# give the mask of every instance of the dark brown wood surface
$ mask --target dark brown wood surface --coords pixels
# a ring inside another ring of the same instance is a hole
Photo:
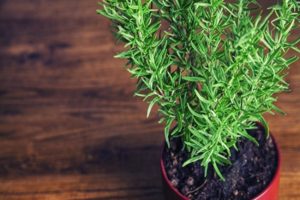
[[[163,137],[161,126],[157,124],[157,118],[155,114],[147,120],[145,114],[147,104],[132,96],[135,86],[127,71],[122,67],[126,61],[114,59],[113,55],[121,49],[122,45],[116,45],[109,29],[109,21],[96,15],[97,0],[0,0],[0,200],[52,200],[56,199],[91,200],[98,199],[112,200],[117,199],[140,200],[162,200],[159,165],[160,150]],[[267,116],[271,129],[282,149],[282,169],[280,199],[300,199],[300,61],[292,65],[289,80],[293,92],[280,95],[278,106],[287,111],[287,116]]]

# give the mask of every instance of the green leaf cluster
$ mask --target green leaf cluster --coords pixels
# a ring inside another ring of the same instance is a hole
[[[207,172],[208,166],[213,166],[217,174],[223,179],[219,169],[220,165],[230,164],[229,158],[231,153],[230,149],[235,148],[238,140],[243,136],[256,143],[255,139],[246,131],[254,128],[256,121],[262,122],[268,131],[268,126],[262,115],[267,112],[283,112],[273,104],[277,100],[274,94],[287,90],[289,85],[284,81],[287,69],[298,57],[287,57],[286,53],[290,50],[300,51],[297,47],[300,39],[289,41],[289,37],[293,30],[299,25],[300,7],[296,0],[284,0],[276,5],[271,7],[265,13],[256,0],[237,0],[227,4],[224,0],[104,0],[98,13],[112,20],[116,37],[125,43],[125,50],[115,57],[128,59],[127,68],[133,77],[137,78],[137,84],[136,95],[149,102],[148,117],[154,104],[159,105],[160,122],[165,124],[165,137],[168,144],[172,137],[181,137],[190,156],[184,165],[199,161]]]

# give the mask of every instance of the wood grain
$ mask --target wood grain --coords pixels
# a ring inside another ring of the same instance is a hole
[[[145,118],[146,104],[132,96],[135,82],[122,67],[126,61],[114,59],[113,55],[123,47],[116,44],[110,32],[109,21],[95,14],[98,0],[83,0],[79,1],[61,0],[0,0],[0,200],[33,200],[72,199],[83,200],[106,199],[155,200],[162,199],[159,165],[160,149],[163,136],[161,126],[156,123],[158,117],[154,114],[149,120]],[[300,61],[292,66],[288,80],[293,92],[280,95],[278,105],[287,112],[287,116],[267,116],[272,130],[281,147],[283,160],[280,199],[300,199],[300,78]]]

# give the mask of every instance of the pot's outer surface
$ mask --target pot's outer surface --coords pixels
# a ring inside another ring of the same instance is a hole
[[[277,160],[277,167],[276,171],[272,180],[268,185],[263,192],[262,192],[256,197],[252,200],[277,200],[278,198],[279,189],[280,177],[280,173],[281,161],[280,150],[273,136],[271,136],[276,148],[278,157]],[[162,175],[163,189],[165,197],[165,200],[190,200],[182,194],[176,189],[178,188],[173,187],[168,178],[167,175],[162,157],[161,156],[160,164]]]

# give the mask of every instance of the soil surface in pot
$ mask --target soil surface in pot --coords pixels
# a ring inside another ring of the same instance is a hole
[[[225,181],[220,180],[211,167],[206,178],[204,178],[204,171],[198,162],[185,167],[182,167],[183,162],[188,159],[188,153],[182,149],[182,143],[179,139],[171,140],[171,149],[165,148],[164,150],[163,157],[168,177],[172,185],[176,187],[179,191],[190,199],[195,200],[218,200],[222,199],[227,200],[248,200],[255,197],[264,190],[271,181],[275,173],[277,166],[277,151],[271,137],[266,138],[264,130],[259,124],[257,129],[249,131],[250,134],[256,138],[259,143],[259,146],[244,138],[240,140],[237,144],[239,151],[232,149],[231,151],[232,155],[230,159],[233,165],[219,167],[225,179]]]

